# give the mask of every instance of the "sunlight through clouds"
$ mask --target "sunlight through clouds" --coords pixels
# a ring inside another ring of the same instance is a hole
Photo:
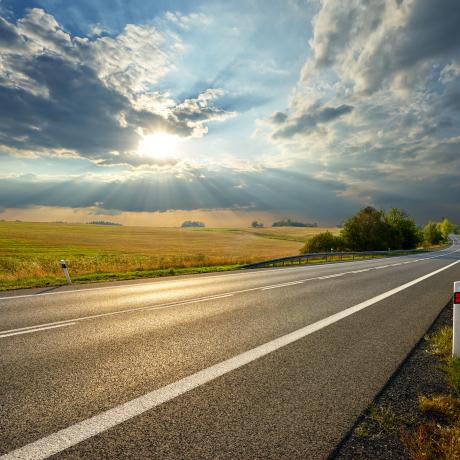
[[[333,223],[362,205],[403,207],[418,219],[439,218],[449,213],[460,216],[459,191],[455,177],[460,173],[460,5],[458,1],[407,0],[400,2],[392,0],[246,1],[149,2],[134,0],[122,8],[118,2],[109,8],[103,0],[71,2],[2,0],[0,7],[0,147],[1,177],[0,208],[25,208],[29,206],[90,207],[101,201],[114,212],[147,212],[202,209],[246,209],[308,216],[309,220]],[[66,183],[72,190],[71,200],[48,195]]]

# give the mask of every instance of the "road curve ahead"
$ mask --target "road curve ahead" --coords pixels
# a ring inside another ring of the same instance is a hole
[[[453,281],[460,280],[460,243],[456,240],[450,248],[436,253],[326,265],[244,271],[102,285],[4,293],[0,296],[1,404],[0,431],[0,459],[79,458],[287,458],[326,459],[450,299]]]

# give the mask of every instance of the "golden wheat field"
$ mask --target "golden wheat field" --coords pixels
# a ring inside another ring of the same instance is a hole
[[[79,224],[10,222],[0,222],[0,289],[55,284],[63,280],[58,260],[65,258],[73,279],[83,281],[103,279],[118,279],[149,275],[148,271],[230,266],[261,260],[297,254],[308,237],[325,230],[324,228],[301,228],[289,227],[253,229],[249,228],[198,228],[194,229],[139,227],[122,227]]]

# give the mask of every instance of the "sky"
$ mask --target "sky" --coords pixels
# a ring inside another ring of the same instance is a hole
[[[403,208],[420,223],[445,216],[460,224],[460,2],[456,0],[195,0],[74,0],[0,0],[0,219],[16,220],[84,222],[105,219],[130,225],[178,226],[183,220],[201,220],[211,226],[246,226],[256,218],[269,226],[275,219],[289,217],[326,226],[337,224],[367,204],[384,209]]]

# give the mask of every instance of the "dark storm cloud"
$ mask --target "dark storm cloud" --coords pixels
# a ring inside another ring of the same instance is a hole
[[[444,58],[457,55],[460,42],[460,2],[456,0],[444,0],[440,2],[429,0],[417,0],[411,8],[407,23],[404,27],[396,29],[393,33],[389,34],[372,50],[372,54],[364,61],[363,66],[360,70],[367,83],[367,91],[373,91],[379,88],[383,82],[389,79],[398,72],[412,70],[419,65],[436,58]]]
[[[342,185],[332,182],[319,180],[291,171],[267,169],[262,171],[237,173],[230,170],[212,173],[206,172],[206,178],[198,170],[181,178],[170,175],[139,177],[129,179],[106,182],[80,177],[70,181],[56,181],[25,178],[5,179],[0,182],[0,206],[11,208],[26,208],[32,206],[53,206],[79,208],[92,206],[96,203],[103,203],[103,209],[137,212],[154,211],[235,208],[247,208],[260,211],[293,212],[316,218],[331,221],[331,210],[335,210],[332,220],[337,222],[359,206],[352,200],[341,198],[340,194],[344,189]],[[239,186],[244,181],[245,187]]]
[[[14,62],[15,69],[33,80],[40,86],[46,87],[50,96],[35,95],[23,89],[0,86],[0,109],[0,142],[11,147],[28,150],[55,149],[73,150],[89,157],[97,158],[112,150],[134,148],[137,137],[132,126],[121,130],[117,116],[122,111],[130,111],[130,106],[126,98],[103,86],[92,69],[85,66],[73,64],[57,56],[49,55],[41,55],[27,61],[19,59]]]
[[[422,182],[416,180],[409,188],[401,184],[393,184],[393,191],[377,191],[373,193],[373,201],[376,206],[388,209],[395,206],[395,202],[399,207],[410,210],[411,215],[420,223],[424,223],[431,219],[438,220],[447,216],[456,223],[460,214],[460,203],[457,198],[460,196],[460,188],[458,184],[458,174],[447,174],[441,179],[437,178],[427,179]]]
[[[308,134],[315,130],[319,125],[329,123],[343,116],[352,112],[354,108],[349,105],[344,104],[337,107],[320,107],[316,105],[310,107],[302,115],[293,117],[287,120],[287,115],[279,112],[273,116],[274,123],[278,125],[284,122],[285,124],[274,132],[273,138],[277,139],[282,138],[289,138],[297,135]]]
[[[359,89],[367,93],[373,93],[397,76],[403,75],[400,84],[410,85],[413,80],[418,77],[417,73],[425,74],[429,69],[421,69],[429,60],[454,57],[458,54],[460,35],[460,3],[456,0],[444,0],[440,2],[429,0],[418,0],[411,2],[396,2],[388,0],[351,0],[346,2],[325,1],[314,23],[314,36],[311,42],[313,57],[304,68],[304,78],[310,78],[314,69],[319,70],[330,67],[334,68],[341,73],[347,73],[351,79],[357,81]],[[379,35],[371,40],[370,35],[379,29]]]
[[[4,19],[0,17],[0,47],[17,47],[21,45],[22,41],[18,33],[16,32],[15,27]]]

